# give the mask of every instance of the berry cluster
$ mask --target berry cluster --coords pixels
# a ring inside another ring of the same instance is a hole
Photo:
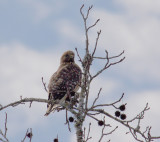
[[[119,117],[123,120],[125,120],[127,116],[125,115],[127,114],[121,114],[120,110],[121,111],[124,111],[126,109],[124,104],[122,105],[118,108],[120,111],[116,111],[115,114],[116,117]]]

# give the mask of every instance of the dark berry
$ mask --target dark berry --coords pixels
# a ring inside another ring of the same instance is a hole
[[[120,112],[118,111],[116,111],[115,114],[116,117],[119,117],[120,116]]]
[[[73,117],[69,117],[69,121],[72,122],[74,121],[74,118]]]
[[[118,108],[122,111],[126,110],[125,109],[125,105],[122,105]]]
[[[30,138],[32,137],[32,133],[27,133],[27,137]]]
[[[55,137],[54,142],[58,142],[58,139],[56,138]]]
[[[121,114],[120,118],[123,120],[127,119],[126,118],[126,115],[125,114]]]
[[[102,121],[98,121],[98,125],[100,126],[104,125],[104,122]]]

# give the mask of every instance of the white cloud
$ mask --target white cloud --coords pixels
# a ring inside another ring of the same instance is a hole
[[[92,21],[94,21],[99,18],[102,19],[97,25],[96,30],[102,29],[102,33],[99,42],[99,46],[98,46],[100,50],[104,51],[104,49],[107,49],[111,55],[116,55],[120,53],[121,51],[125,50],[125,54],[126,58],[125,62],[126,63],[121,66],[120,70],[125,73],[125,76],[127,76],[133,80],[137,80],[138,81],[143,78],[160,81],[160,78],[159,73],[160,69],[159,62],[160,58],[159,53],[160,55],[160,50],[159,46],[160,44],[159,40],[160,34],[160,20],[156,17],[148,15],[145,18],[139,19],[128,17],[129,16],[124,14],[110,13],[110,12],[98,9],[92,17]],[[92,39],[95,39],[95,30],[90,34]]]
[[[5,105],[12,102],[19,100],[20,96],[30,98],[30,97],[39,98],[48,98],[47,94],[44,90],[44,88],[41,82],[41,77],[44,77],[45,82],[48,83],[50,76],[57,70],[59,62],[59,53],[48,53],[50,52],[43,53],[32,50],[26,46],[22,44],[18,43],[12,43],[7,45],[0,45],[0,79],[1,77],[0,84],[1,87],[0,90],[1,97],[0,104]],[[46,109],[46,104],[33,103],[32,107],[33,108],[29,109],[29,104],[19,106],[19,107],[11,109],[12,108],[8,109],[9,127],[10,134],[13,136],[15,133],[20,132],[25,129],[29,126],[34,127],[40,123],[42,124],[47,123],[44,116]],[[21,128],[14,130],[16,128],[20,126]]]
[[[34,16],[34,17],[33,21],[36,22],[38,22],[44,20],[50,16],[51,15],[56,13],[60,11],[64,8],[65,4],[65,2],[57,2],[51,1],[51,2],[49,1],[48,3],[43,1],[37,0],[34,1],[30,0],[17,0],[18,5],[19,4],[22,4],[24,6],[30,11],[32,12],[32,16]]]
[[[54,26],[54,30],[58,31],[58,34],[59,32],[61,37],[65,37],[65,39],[78,42],[79,43],[81,43],[83,41],[84,37],[84,34],[83,36],[82,31],[80,31],[78,26],[73,23],[73,22],[66,19],[62,19],[56,22],[54,20],[55,25]]]
[[[51,15],[52,9],[49,5],[47,5],[44,3],[40,2],[36,2],[36,3],[32,1],[32,5],[35,10],[35,14],[36,16],[39,20],[44,19],[49,16],[50,13]]]
[[[142,1],[136,0],[129,0],[131,1],[123,0],[117,0],[116,2],[120,4],[122,4],[120,5],[127,9],[127,11],[133,14],[137,13],[136,14],[138,15],[145,14],[159,14],[160,12],[159,5],[160,7],[160,1],[158,0],[140,0]]]
[[[35,18],[33,19],[36,21],[42,20],[46,18],[52,13],[53,9],[51,6],[44,2],[40,1],[25,0],[20,1],[18,0],[18,3],[21,3],[26,6],[29,7],[30,10],[33,11],[33,14]]]
[[[99,78],[97,78],[93,81],[92,82],[90,88],[90,92],[89,101],[91,102],[95,101],[94,100],[97,96],[100,89],[101,87],[102,89],[101,93],[100,98],[106,97],[110,98],[112,93],[113,93],[114,89],[115,91],[116,89],[121,87],[121,84],[116,80],[110,79],[112,78],[107,78],[106,80],[101,78],[100,76]],[[108,102],[112,100],[110,100],[106,102],[110,103]]]

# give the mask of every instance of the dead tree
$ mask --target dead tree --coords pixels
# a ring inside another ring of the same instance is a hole
[[[143,110],[130,120],[126,120],[126,115],[120,115],[120,111],[125,109],[126,104],[120,106],[120,108],[115,105],[120,102],[124,96],[124,92],[120,98],[109,104],[104,103],[100,104],[97,104],[97,100],[99,99],[101,92],[102,88],[99,89],[97,96],[93,101],[91,106],[89,106],[90,86],[93,80],[97,77],[103,72],[112,66],[121,63],[126,57],[122,57],[125,51],[123,51],[118,55],[110,56],[107,50],[105,50],[105,57],[99,57],[95,56],[96,51],[98,46],[98,42],[101,34],[101,30],[97,32],[97,36],[94,47],[92,49],[89,45],[89,37],[88,33],[90,29],[94,28],[101,19],[97,19],[93,25],[87,25],[87,22],[92,6],[90,6],[85,15],[83,11],[84,5],[80,8],[80,13],[83,19],[84,24],[85,38],[85,54],[83,58],[80,56],[77,48],[75,48],[78,57],[82,67],[83,72],[82,75],[83,75],[79,93],[74,96],[78,97],[78,101],[77,105],[72,105],[72,101],[71,99],[70,104],[66,103],[60,110],[66,110],[66,124],[68,124],[68,128],[70,131],[70,122],[74,122],[75,127],[76,131],[77,142],[86,142],[93,138],[90,135],[91,127],[91,123],[89,123],[89,128],[87,133],[86,128],[83,124],[87,117],[89,117],[98,122],[98,123],[102,128],[101,136],[98,141],[101,142],[104,137],[105,136],[109,135],[118,130],[118,126],[112,129],[110,132],[106,133],[104,131],[106,127],[110,127],[111,125],[105,123],[105,118],[110,118],[122,125],[128,128],[129,132],[134,138],[136,141],[143,142],[150,142],[156,139],[160,139],[160,136],[152,136],[151,131],[151,127],[147,126],[145,130],[141,130],[140,123],[143,118],[144,118],[145,112],[149,110],[148,103],[146,105]],[[26,104],[24,103],[29,102],[31,107],[32,102],[47,103],[54,103],[53,101],[49,101],[45,99],[35,98],[23,98],[25,99],[20,98],[20,100],[9,104],[5,106],[0,105],[0,111],[10,106],[14,107],[21,104]],[[98,71],[93,75],[90,70],[93,63],[94,65],[94,60],[105,60],[105,64],[103,68]],[[7,138],[7,113],[6,115],[5,128],[4,132],[0,129],[0,137],[1,135],[0,141],[5,142],[10,142]],[[105,110],[106,107],[112,107],[116,109],[115,116],[112,115]],[[30,133],[28,129],[22,142],[24,142],[27,136],[31,140],[33,135],[32,133],[32,129],[30,129]],[[96,116],[100,114],[104,116],[104,120],[99,120]],[[73,114],[74,118],[73,117],[68,119],[67,111]],[[42,77],[42,81],[45,89],[47,91],[45,84]],[[58,137],[54,140],[58,142]],[[118,61],[111,60],[116,58]],[[137,125],[133,124],[135,121]],[[110,142],[110,140],[107,141]]]

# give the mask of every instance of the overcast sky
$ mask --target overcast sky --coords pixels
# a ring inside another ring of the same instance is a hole
[[[103,88],[99,103],[109,103],[114,101],[120,97],[124,91],[125,97],[119,105],[123,103],[127,103],[127,120],[135,116],[144,108],[147,101],[151,109],[146,113],[145,118],[142,122],[142,129],[146,130],[144,126],[153,126],[152,131],[153,135],[160,135],[159,131],[160,127],[159,123],[160,115],[159,111],[160,103],[160,21],[160,0],[68,0],[70,1],[62,0],[57,1],[55,0],[33,0],[0,0],[0,104],[4,105],[20,99],[20,96],[27,97],[47,98],[47,94],[45,91],[41,82],[41,77],[44,77],[45,82],[48,83],[50,77],[57,69],[59,64],[59,60],[62,53],[67,50],[73,50],[77,47],[81,56],[84,56],[85,41],[83,21],[79,11],[80,7],[85,3],[84,11],[85,13],[89,5],[93,5],[93,9],[90,13],[88,24],[93,24],[96,20],[100,18],[100,22],[89,32],[90,42],[90,48],[92,51],[94,45],[97,31],[102,30],[97,51],[96,56],[105,56],[105,50],[108,50],[110,56],[117,55],[124,50],[126,59],[123,63],[111,67],[98,77],[93,83],[91,87],[90,102],[95,98],[100,87]],[[33,132],[33,142],[37,141],[42,142],[46,141],[51,142],[58,135],[60,142],[75,142],[75,133],[74,128],[71,123],[72,133],[68,132],[67,126],[65,124],[65,116],[63,112],[55,113],[45,117],[44,116],[46,109],[46,104],[33,103],[31,109],[28,104],[19,106],[15,108],[9,108],[0,112],[0,129],[4,129],[5,111],[8,115],[8,138],[12,141],[21,141],[25,134],[27,128],[32,128]],[[126,135],[127,129],[121,126],[113,135],[107,137],[102,141],[110,140],[114,142],[120,141],[135,141],[130,134]],[[92,142],[96,142],[100,136],[101,131],[101,127],[98,127],[96,122],[88,119],[84,126],[88,127],[88,123],[92,122],[92,126],[91,134],[93,138]],[[92,67],[93,75],[103,64],[98,60]],[[106,117],[106,122],[112,124],[113,128],[118,125]],[[115,110],[110,108],[107,111],[114,115]],[[77,56],[75,61],[79,64]],[[104,116],[98,116],[100,120]]]

